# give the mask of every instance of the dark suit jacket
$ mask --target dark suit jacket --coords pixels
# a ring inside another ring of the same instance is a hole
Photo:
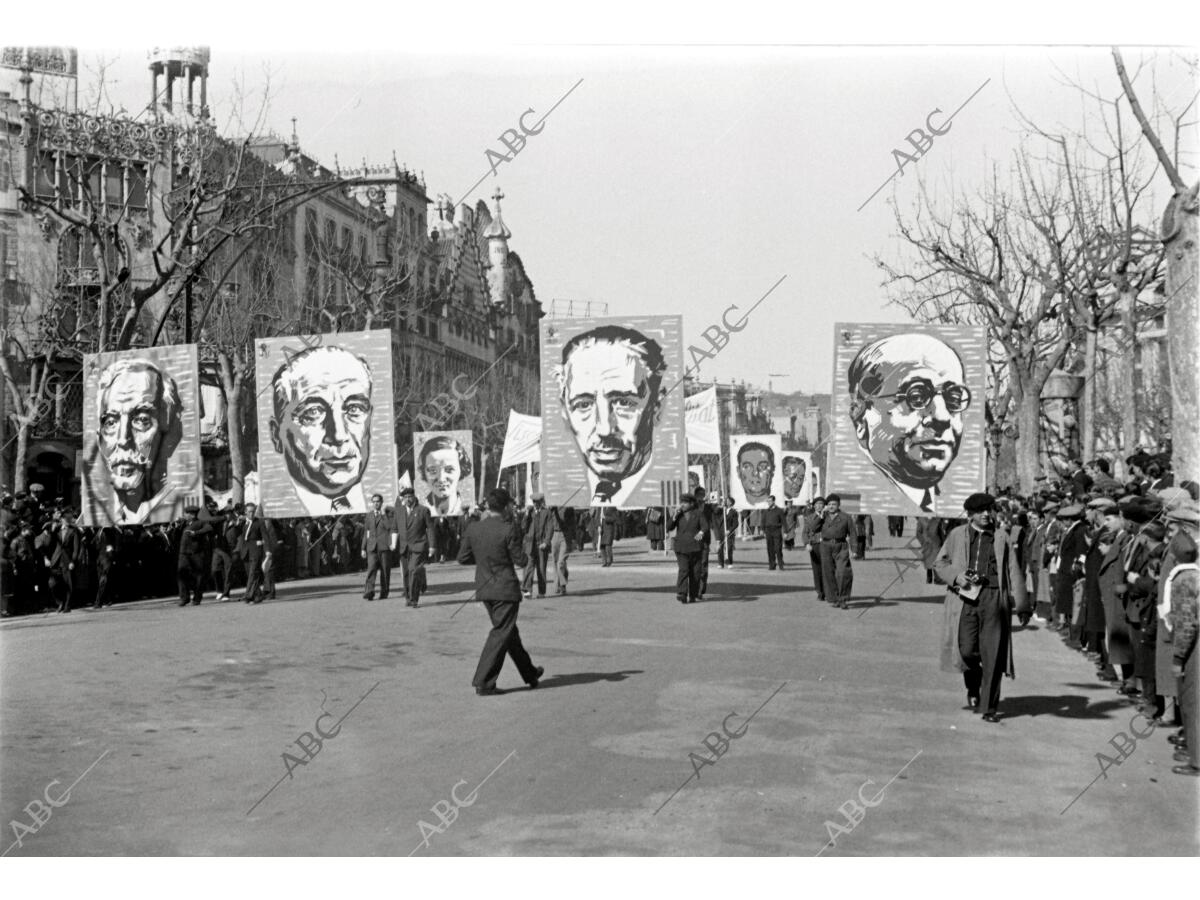
[[[401,502],[395,511],[395,527],[398,534],[397,549],[399,553],[414,552],[420,554],[427,553],[431,546],[437,546],[433,518],[427,508],[419,504],[411,510]]]
[[[497,515],[490,515],[469,525],[462,539],[457,559],[460,564],[475,564],[476,599],[485,600],[519,602],[522,595],[515,567],[524,567],[529,561],[522,545],[522,535],[519,527]]]
[[[62,572],[67,572],[71,563],[80,564],[84,561],[82,533],[78,529],[73,527],[64,534],[61,529],[56,530],[55,534],[58,540],[50,559],[51,567]]]
[[[674,540],[674,550],[678,553],[686,553],[703,551],[708,535],[708,522],[700,509],[694,507],[688,510],[679,509],[668,525],[668,531],[675,530],[676,534]]]
[[[383,512],[378,513],[379,521],[376,525],[376,513],[371,509],[365,515],[361,550],[366,551],[386,552],[391,550],[392,542],[392,537],[397,531],[396,523],[390,516]]]
[[[544,506],[540,509],[531,508],[526,516],[523,544],[526,553],[530,553],[536,548],[540,548],[542,544],[549,544],[553,531],[553,519],[549,508]]]
[[[256,518],[242,527],[246,552],[249,558],[259,558],[267,553],[276,553],[276,539],[274,526],[270,519]]]

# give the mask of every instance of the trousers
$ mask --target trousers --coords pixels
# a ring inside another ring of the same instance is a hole
[[[812,545],[809,550],[809,554],[815,591],[816,591],[818,600],[826,600],[826,593],[823,578],[822,564],[820,550],[820,543],[819,542]]]
[[[390,587],[391,553],[387,550],[367,549],[367,566],[366,579],[364,587],[364,598],[373,599],[374,595],[375,582],[377,573],[380,581],[380,599],[387,599]]]
[[[700,592],[702,572],[701,568],[704,552],[699,551],[683,552],[676,551],[678,569],[677,584],[677,600],[689,602],[696,600]]]
[[[566,590],[569,575],[567,563],[571,548],[563,533],[557,531],[552,535],[551,546],[551,552],[554,564],[556,588],[562,591]]]
[[[1002,677],[1007,666],[1009,631],[1005,626],[1008,614],[1001,606],[999,592],[985,589],[979,596],[977,605],[964,602],[959,622],[958,642],[960,655],[967,667],[964,673],[964,681],[969,695],[979,697],[984,712],[996,713],[999,703]]]
[[[484,644],[473,681],[475,688],[494,688],[506,655],[512,659],[523,681],[528,684],[537,679],[536,669],[522,642],[517,625],[519,602],[506,600],[482,600],[493,625]]]
[[[774,569],[778,566],[779,570],[783,568],[783,559],[782,550],[783,546],[782,531],[779,529],[765,529],[765,536],[769,568]]]
[[[841,607],[848,603],[853,584],[853,576],[848,545],[845,541],[823,541],[819,544],[821,557],[822,581],[826,594],[826,599]]]

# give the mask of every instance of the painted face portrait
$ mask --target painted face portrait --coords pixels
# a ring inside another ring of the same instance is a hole
[[[564,359],[559,376],[562,413],[588,468],[602,479],[619,482],[641,470],[650,458],[653,448],[653,436],[660,412],[660,383],[665,364],[658,344],[634,331],[616,326],[608,326],[577,336],[564,349]]]
[[[963,412],[972,401],[959,355],[937,337],[920,334],[898,334],[877,341],[863,348],[849,367],[850,414],[859,444],[875,464],[895,481],[913,488],[930,489],[941,480],[957,455],[963,435]]]
[[[424,461],[423,472],[425,481],[430,485],[434,497],[439,500],[444,500],[457,495],[459,482],[461,478],[461,469],[458,451],[451,449],[444,449],[429,453]]]
[[[158,483],[165,470],[165,462],[179,440],[178,429],[182,405],[174,379],[164,375],[158,367],[146,360],[121,360],[109,366],[101,375],[98,387],[98,447],[107,464],[110,483],[116,493],[133,498],[144,498],[156,493]]]
[[[804,458],[792,456],[785,456],[783,462],[783,477],[785,498],[789,499],[798,498],[803,491],[807,468]]]
[[[738,452],[737,472],[747,501],[751,503],[765,502],[769,496],[775,469],[774,455],[769,447],[756,442],[743,445]]]
[[[694,494],[695,490],[700,486],[699,476],[695,472],[689,471],[688,474],[688,492]]]
[[[372,384],[370,368],[364,360],[346,350],[335,347],[317,347],[298,354],[278,370],[273,380],[274,416],[270,423],[271,439],[276,452],[282,454],[291,478],[305,490],[328,497],[343,495],[360,482],[366,469],[370,453],[371,400]]]

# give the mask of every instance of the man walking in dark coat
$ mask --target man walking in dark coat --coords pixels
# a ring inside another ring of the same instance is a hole
[[[523,541],[523,548],[529,561],[524,571],[522,585],[524,597],[531,597],[534,577],[536,575],[539,598],[546,595],[547,569],[554,523],[550,511],[546,506],[543,493],[537,491],[531,498],[533,505],[526,513]]]
[[[204,577],[209,568],[208,550],[209,540],[213,530],[211,522],[198,520],[199,507],[190,505],[185,507],[186,524],[181,532],[177,568],[177,578],[180,601],[179,606],[200,605],[203,594]]]
[[[245,553],[248,581],[242,600],[247,603],[261,603],[264,596],[274,596],[274,583],[272,569],[276,545],[273,525],[269,519],[256,517],[257,507],[255,503],[246,503],[245,508],[246,519],[242,536]]]
[[[429,509],[419,504],[413,488],[403,488],[400,493],[400,500],[395,513],[397,538],[397,547],[400,557],[405,585],[406,607],[417,608],[422,591],[426,588],[425,563],[432,557],[436,543],[435,525]]]
[[[824,519],[820,526],[821,540],[820,544],[822,580],[827,600],[840,609],[848,609],[848,601],[853,587],[853,571],[851,566],[849,544],[858,537],[853,518],[840,510],[840,496],[834,492],[827,496]]]
[[[668,531],[675,531],[674,546],[678,566],[677,587],[677,600],[681,603],[695,603],[699,595],[702,575],[701,566],[706,538],[706,521],[693,496],[685,494],[682,498],[682,504],[668,525]]]
[[[96,534],[95,541],[97,564],[97,590],[91,609],[98,609],[104,606],[111,606],[116,592],[115,582],[119,556],[123,537],[119,528],[111,524],[102,526]]]
[[[506,655],[512,659],[521,677],[530,688],[536,688],[544,672],[542,667],[534,666],[522,643],[517,624],[521,591],[516,569],[529,561],[522,547],[522,533],[512,520],[513,501],[507,491],[496,487],[486,497],[487,510],[480,521],[471,523],[463,536],[457,558],[460,564],[475,565],[476,598],[484,603],[492,623],[492,628],[484,645],[473,681],[477,695],[483,696],[499,694],[496,683]]]
[[[52,554],[49,579],[51,595],[57,602],[57,610],[61,613],[69,613],[77,579],[81,578],[85,559],[82,534],[74,524],[74,513],[70,510],[63,510],[60,515],[60,524],[57,534],[57,543]]]
[[[776,499],[774,495],[769,495],[767,508],[762,511],[762,525],[765,536],[769,570],[784,569],[783,558],[783,531],[786,521],[786,514],[784,510],[776,505]]]
[[[388,597],[390,585],[391,553],[396,549],[397,543],[396,523],[383,510],[383,496],[377,493],[371,499],[372,509],[365,514],[361,553],[362,557],[367,560],[367,571],[363,597],[368,601],[373,601],[376,575],[378,573],[380,581],[380,600]]]
[[[1059,508],[1056,517],[1064,529],[1057,546],[1055,556],[1051,563],[1051,569],[1054,573],[1054,619],[1048,627],[1053,630],[1066,630],[1072,639],[1076,636],[1073,620],[1074,600],[1074,588],[1076,580],[1082,576],[1082,564],[1088,548],[1087,530],[1083,520],[1084,510],[1081,505],[1073,504]]]

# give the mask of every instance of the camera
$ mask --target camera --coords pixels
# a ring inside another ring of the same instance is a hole
[[[974,569],[968,569],[962,576],[964,581],[968,584],[974,586],[980,586],[984,584],[985,580],[984,576]]]

